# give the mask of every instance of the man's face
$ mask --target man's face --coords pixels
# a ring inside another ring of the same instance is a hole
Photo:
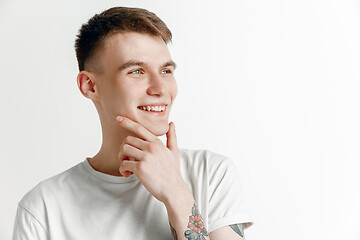
[[[167,46],[161,38],[145,34],[133,32],[127,33],[117,33],[107,38],[104,43],[104,48],[101,49],[98,55],[103,71],[100,73],[95,74],[99,97],[100,102],[105,121],[115,125],[115,119],[117,115],[125,116],[141,124],[151,132],[158,136],[165,134],[168,130],[168,119],[173,102],[177,94],[177,87],[173,72],[175,66],[171,59]],[[162,110],[162,112],[154,112],[157,111]]]

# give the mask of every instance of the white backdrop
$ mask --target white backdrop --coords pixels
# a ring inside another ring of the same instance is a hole
[[[245,0],[121,1],[0,0],[0,72],[1,76],[0,103],[1,110],[0,141],[1,166],[0,183],[0,239],[10,239],[17,203],[24,194],[41,181],[65,170],[98,152],[101,142],[101,129],[97,113],[91,101],[82,96],[76,85],[77,66],[73,44],[78,28],[93,15],[115,5],[142,7],[153,11],[164,20],[173,32],[174,40],[170,47],[173,59],[178,65],[175,75],[178,82],[179,92],[170,120],[176,123],[179,147],[197,149],[209,149],[231,157],[237,164],[250,209],[256,222],[246,233],[248,240],[255,239],[298,240],[303,239],[360,240],[360,124],[360,71],[360,2],[353,0],[308,0],[296,1],[274,0]]]

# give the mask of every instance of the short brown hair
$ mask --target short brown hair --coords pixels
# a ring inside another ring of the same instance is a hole
[[[153,13],[147,10],[139,8],[119,7],[114,7],[93,16],[88,22],[82,25],[75,41],[75,48],[78,65],[80,71],[84,70],[87,64],[95,54],[97,50],[101,47],[104,40],[112,34],[126,32],[132,32],[145,33],[161,37],[166,44],[171,42],[172,34],[164,22],[157,16]]]

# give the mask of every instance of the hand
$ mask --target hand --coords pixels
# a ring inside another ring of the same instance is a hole
[[[121,163],[119,170],[121,174],[127,177],[130,175],[127,171],[131,171],[137,176],[140,181],[151,194],[160,201],[165,203],[176,194],[181,194],[187,187],[181,175],[179,157],[179,151],[177,145],[174,122],[169,124],[169,130],[166,135],[167,137],[167,147],[153,134],[140,124],[135,122],[128,118],[123,117],[123,120],[116,122],[122,127],[134,132],[139,137],[129,136],[126,137],[121,147],[119,155]],[[135,160],[133,161],[125,160],[129,158]]]

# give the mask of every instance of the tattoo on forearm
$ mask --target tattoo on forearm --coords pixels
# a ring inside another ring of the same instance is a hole
[[[178,239],[176,231],[173,227],[170,222],[169,222],[172,234],[173,238],[173,240],[178,240]]]
[[[202,218],[198,211],[198,209],[196,205],[196,203],[195,202],[192,208],[192,214],[189,218],[189,222],[187,227],[191,229],[185,231],[184,233],[186,238],[190,240],[206,240],[204,236],[208,236],[207,230],[206,229]]]
[[[229,225],[236,233],[242,237],[244,237],[244,225],[242,224],[232,224],[234,225]]]

